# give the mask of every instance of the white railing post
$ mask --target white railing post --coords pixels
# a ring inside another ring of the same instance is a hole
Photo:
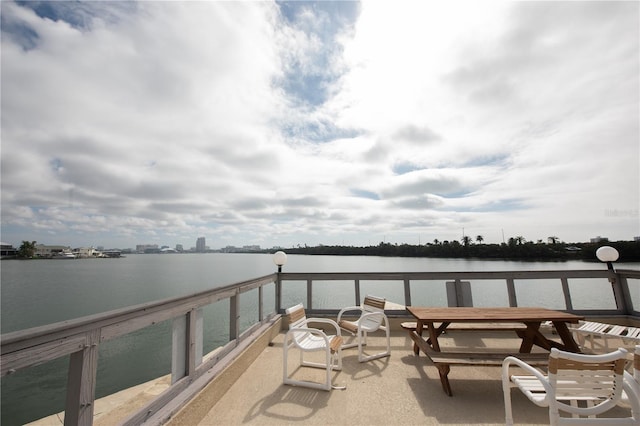
[[[564,295],[565,303],[566,310],[570,311],[573,310],[572,300],[571,297],[570,292],[570,288],[568,283],[568,279],[566,277],[562,277],[561,279],[563,295]]]
[[[229,310],[229,341],[237,340],[240,334],[239,314],[240,310],[239,303],[239,295],[237,292],[235,295],[229,298],[230,309]]]
[[[86,334],[86,342],[82,350],[72,353],[70,357],[67,386],[67,392],[64,422],[65,426],[76,425],[92,425],[93,421],[97,367],[98,365],[98,345],[100,338],[100,330],[94,330]]]
[[[196,309],[190,311],[185,315],[175,318],[173,322],[172,339],[172,378],[171,382],[174,383],[184,377],[193,375],[198,365],[202,364],[203,350],[203,314],[202,309]]]
[[[404,282],[404,294],[405,306],[411,306],[412,304],[411,300],[411,296],[410,279],[405,277]]]
[[[264,318],[263,305],[263,287],[262,285],[258,287],[258,318],[259,322],[262,322]]]
[[[313,302],[312,292],[313,294],[312,280],[308,278],[306,287],[307,297],[307,301],[306,308],[309,310],[313,309],[313,305],[312,300]]]
[[[515,289],[515,283],[513,278],[507,278],[506,281],[509,304],[510,307],[516,307],[518,306],[517,297]]]
[[[281,272],[278,272],[276,276],[275,289],[275,311],[278,315],[279,314],[282,308],[282,287]]]

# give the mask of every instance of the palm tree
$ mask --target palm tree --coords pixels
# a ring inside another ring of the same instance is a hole
[[[36,241],[28,242],[30,241],[22,241],[22,243],[19,249],[18,250],[18,256],[22,258],[32,258],[35,254],[36,248]]]
[[[517,236],[515,239],[518,245],[524,244],[526,242],[525,238],[521,236]]]
[[[484,240],[484,239],[482,235],[477,235],[476,238],[476,243],[477,241],[480,245]]]
[[[552,236],[548,237],[548,243],[551,244],[555,244],[557,243],[559,238],[555,236]]]
[[[467,236],[464,236],[461,240],[464,246],[466,247],[470,245],[472,240],[471,237]]]

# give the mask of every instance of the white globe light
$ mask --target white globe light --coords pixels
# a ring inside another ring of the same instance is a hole
[[[596,254],[597,258],[602,262],[615,262],[619,257],[619,253],[615,248],[608,246],[603,246],[597,249]]]
[[[276,265],[281,266],[285,264],[287,260],[287,256],[285,252],[281,251],[277,251],[273,256],[273,260]]]

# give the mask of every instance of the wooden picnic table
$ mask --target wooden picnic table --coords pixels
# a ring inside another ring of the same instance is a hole
[[[408,330],[414,343],[414,353],[417,355],[421,349],[433,362],[438,369],[443,390],[451,397],[452,393],[448,378],[451,364],[482,365],[501,365],[502,359],[514,353],[501,353],[476,351],[464,353],[456,352],[442,352],[437,338],[453,323],[480,323],[480,327],[468,328],[476,331],[491,329],[490,324],[510,324],[500,329],[513,330],[522,339],[518,354],[527,361],[545,362],[548,354],[530,354],[534,344],[549,351],[553,347],[572,352],[580,352],[579,346],[575,341],[567,325],[569,323],[578,323],[583,317],[568,313],[544,308],[526,307],[493,308],[459,307],[435,308],[409,306],[407,310],[416,320],[416,330]],[[543,322],[552,322],[562,343],[549,339],[539,331]],[[425,340],[422,335],[425,327],[429,337]]]

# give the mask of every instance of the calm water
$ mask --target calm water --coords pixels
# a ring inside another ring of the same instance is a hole
[[[1,331],[5,333],[147,302],[185,295],[269,274],[277,270],[269,254],[186,254],[182,255],[132,255],[118,259],[1,261]],[[467,271],[594,269],[605,268],[602,264],[577,261],[563,262],[525,262],[448,259],[319,256],[290,255],[283,270],[287,272],[376,272]],[[161,323],[123,338],[103,343],[100,347],[97,393],[99,397],[169,373],[171,368],[171,323]],[[63,410],[68,357],[23,371],[2,379],[1,409],[3,425],[21,424]],[[220,336],[206,341],[205,352],[228,341],[228,303],[219,302],[205,309],[205,336]],[[518,289],[520,305],[541,305],[564,309],[560,286],[543,282]],[[327,283],[326,289],[314,285],[314,307],[338,307],[353,303],[353,284]],[[474,283],[473,300],[476,306],[508,305],[504,281]],[[585,290],[575,293],[574,306],[582,308],[613,306],[613,298],[606,286],[585,284]],[[412,288],[413,303],[417,305],[447,306],[445,285],[437,288],[421,286],[417,282]],[[362,282],[362,293],[376,294],[398,303],[403,303],[402,287],[388,284]],[[293,305],[306,297],[297,289],[305,286],[285,286],[283,290],[283,306]],[[254,293],[241,302],[241,311],[252,311]],[[640,263],[619,265],[625,269],[640,269]],[[272,300],[265,296],[266,304]]]

